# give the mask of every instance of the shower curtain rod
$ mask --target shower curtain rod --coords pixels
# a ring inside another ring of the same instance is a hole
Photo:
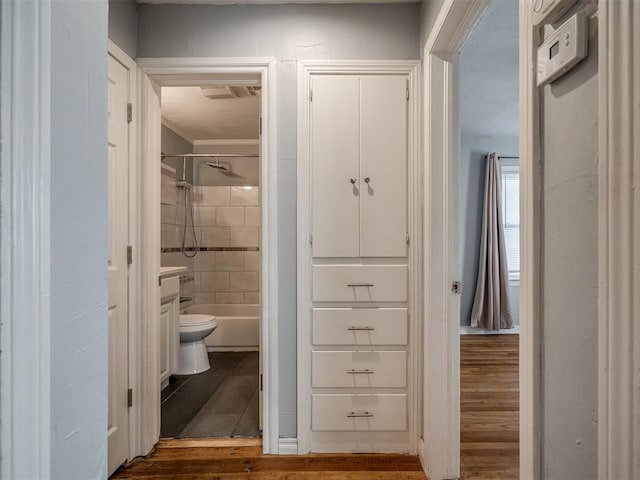
[[[257,154],[219,154],[197,153],[187,153],[185,154],[161,154],[161,158],[224,158],[256,158],[260,156]]]

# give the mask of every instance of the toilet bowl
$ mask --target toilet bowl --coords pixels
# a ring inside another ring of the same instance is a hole
[[[209,369],[210,365],[204,340],[209,335],[217,328],[217,323],[214,316],[202,314],[182,314],[180,317],[180,343],[179,366],[177,374],[182,375],[189,375],[203,372]]]

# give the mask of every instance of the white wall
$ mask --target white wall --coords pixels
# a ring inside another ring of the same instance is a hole
[[[51,256],[51,338],[52,478],[67,479],[105,478],[106,474],[107,442],[107,166],[107,113],[106,109],[107,55],[107,0],[59,0],[52,2],[51,63],[52,122],[51,137],[51,225],[52,233]]]
[[[543,196],[542,248],[543,252],[543,303],[542,307],[543,357],[543,470],[545,479],[562,479],[597,479],[597,276],[598,240],[597,236],[598,190],[598,67],[597,34],[592,26],[589,57],[568,74],[542,90]]]
[[[190,56],[200,57],[257,56],[275,56],[278,61],[278,181],[279,291],[280,435],[293,438],[296,434],[296,158],[296,79],[297,59],[419,59],[420,21],[418,4],[400,5],[279,5],[257,6],[211,6],[139,5],[138,57]]]

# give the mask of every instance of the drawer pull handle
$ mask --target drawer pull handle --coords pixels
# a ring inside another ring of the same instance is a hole
[[[347,371],[348,374],[373,374],[374,372],[374,371],[369,369],[365,369],[361,370],[352,369]]]
[[[373,331],[374,329],[374,327],[364,326],[366,327],[359,327],[353,326],[348,328],[348,331]]]
[[[346,416],[349,418],[360,418],[364,417],[366,418],[375,416],[371,413],[364,411],[366,412],[360,413],[352,412]]]
[[[372,287],[375,285],[372,283],[348,283],[347,286],[350,287]]]

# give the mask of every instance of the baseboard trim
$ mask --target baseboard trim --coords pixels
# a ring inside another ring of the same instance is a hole
[[[474,328],[470,326],[460,326],[460,335],[491,335],[516,334],[520,333],[520,325],[514,325],[513,329],[508,329],[494,330],[486,329]]]
[[[298,442],[297,438],[279,438],[278,447],[278,451],[279,455],[298,455]]]
[[[425,448],[424,439],[420,437],[418,448],[418,456],[422,467],[425,474],[426,476],[427,472],[425,454]]]

